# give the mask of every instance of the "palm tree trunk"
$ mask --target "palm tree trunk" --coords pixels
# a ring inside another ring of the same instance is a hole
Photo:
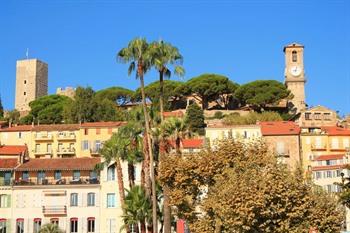
[[[141,221],[140,223],[141,233],[146,233],[146,226],[145,221]]]
[[[154,161],[153,155],[151,137],[151,133],[150,129],[149,118],[147,110],[146,100],[144,88],[143,69],[141,64],[138,64],[138,69],[140,82],[142,99],[142,104],[144,113],[145,123],[145,127],[147,138],[148,147],[150,160],[150,173],[152,189],[152,217],[153,229],[153,233],[158,233],[157,230],[157,203],[156,190],[155,183],[154,170],[154,166],[153,159]]]
[[[118,182],[119,195],[120,199],[121,206],[124,206],[125,202],[125,195],[124,188],[123,175],[122,170],[121,163],[119,159],[120,158],[118,158],[115,163],[116,163],[117,178]],[[129,227],[126,227],[126,232],[129,232]]]
[[[163,113],[164,111],[164,105],[163,101],[164,93],[164,85],[163,70],[160,70],[159,73],[160,88],[159,103],[160,107],[161,123],[164,119]]]
[[[166,185],[164,185],[163,190],[163,221],[164,233],[171,233],[171,208],[169,204],[169,187]]]
[[[130,190],[135,184],[135,174],[134,176],[135,169],[134,164],[132,162],[128,162],[128,170],[129,186]]]
[[[146,195],[149,197],[151,196],[151,192],[150,173],[150,169],[149,156],[148,145],[148,141],[147,139],[148,137],[146,133],[145,134],[143,138],[143,148],[144,160],[142,164],[142,169],[141,180],[141,184],[142,182],[144,186],[146,191]]]

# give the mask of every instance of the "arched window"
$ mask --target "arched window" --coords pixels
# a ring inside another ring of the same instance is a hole
[[[292,60],[293,62],[297,62],[297,51],[292,51]]]
[[[115,165],[112,165],[108,167],[107,172],[107,180],[110,181],[115,180]]]

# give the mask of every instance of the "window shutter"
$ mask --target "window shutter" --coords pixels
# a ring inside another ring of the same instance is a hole
[[[7,206],[5,207],[10,208],[11,206],[11,195],[9,195],[11,194],[7,195]]]

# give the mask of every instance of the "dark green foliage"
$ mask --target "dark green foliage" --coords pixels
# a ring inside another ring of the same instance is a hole
[[[215,118],[213,119],[220,119],[224,118],[224,114],[220,111],[216,111],[213,117]]]
[[[186,113],[186,115],[185,122],[191,132],[197,133],[201,135],[204,135],[204,129],[206,125],[205,126],[204,118],[204,114],[202,109],[196,104],[192,104],[187,108]]]
[[[197,95],[202,103],[202,108],[206,110],[208,106],[208,102],[212,101],[216,101],[220,99],[224,104],[226,109],[229,101],[229,98],[235,91],[239,86],[239,85],[233,82],[227,77],[221,75],[215,74],[204,74],[197,77],[191,79],[185,83],[183,93],[189,95],[193,94]]]
[[[243,85],[238,88],[235,93],[235,97],[239,100],[242,105],[246,105],[247,104],[257,108],[259,110],[268,104],[273,104],[277,103],[282,99],[289,97],[290,92],[285,85],[277,81],[273,80],[258,80]]]
[[[96,99],[98,100],[102,100],[107,99],[119,105],[124,105],[131,102],[134,95],[134,91],[121,87],[111,87],[96,92]]]
[[[281,121],[283,120],[279,113],[278,112],[274,112],[264,111],[266,112],[259,113],[255,112],[251,112],[247,115],[241,116],[238,114],[231,114],[225,117],[223,121],[225,125],[244,125],[255,124],[259,121]]]
[[[94,111],[93,116],[93,120],[96,121],[114,121],[119,120],[120,116],[119,118],[117,114],[118,111],[115,103],[108,99],[96,100],[95,98],[94,101],[96,101],[96,108]]]
[[[1,98],[0,96],[0,119],[2,119],[4,115],[4,111]]]
[[[71,104],[72,100],[68,97],[59,95],[47,95],[49,96],[44,96],[37,99],[29,103],[31,110],[27,116],[21,119],[21,123],[25,124],[29,124],[33,121],[37,123],[38,122],[44,124],[57,124],[62,123],[63,119],[63,112],[65,106]]]
[[[164,108],[165,110],[169,110],[173,108],[174,107],[172,106],[176,104],[176,101],[181,101],[182,95],[183,83],[178,81],[166,80],[164,80],[164,100],[165,100],[164,104]],[[155,81],[146,86],[145,87],[145,92],[146,96],[152,103],[153,107],[158,107],[159,105],[160,87],[160,83],[159,81]],[[141,92],[139,87],[135,92],[135,99],[140,100],[141,100]],[[170,103],[168,100],[170,100],[171,99]]]
[[[20,123],[20,113],[15,109],[13,110],[8,112],[6,119],[9,122],[13,124],[17,124]]]

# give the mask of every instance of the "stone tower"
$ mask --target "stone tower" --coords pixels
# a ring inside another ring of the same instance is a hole
[[[292,43],[284,47],[285,59],[285,72],[284,70],[285,78],[285,84],[289,90],[290,90],[294,97],[293,99],[289,101],[288,105],[291,112],[297,113],[306,108],[305,99],[305,81],[306,83],[304,68],[303,58],[303,54],[304,46],[296,43]]]
[[[22,116],[27,114],[30,110],[29,103],[34,100],[42,96],[47,95],[48,91],[48,65],[45,63],[37,59],[27,59],[25,60],[18,60],[16,64],[16,86],[15,107],[21,114]]]

